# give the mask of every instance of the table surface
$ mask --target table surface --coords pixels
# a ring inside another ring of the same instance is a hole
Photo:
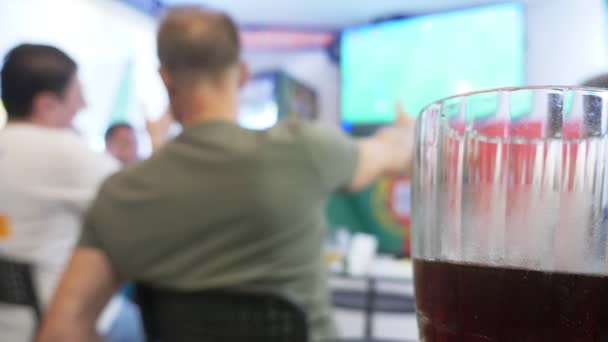
[[[411,259],[397,259],[385,257],[378,257],[373,260],[367,273],[363,274],[352,274],[343,269],[339,270],[331,269],[331,275],[340,277],[361,279],[372,278],[384,281],[388,281],[412,283],[413,281],[413,265]]]

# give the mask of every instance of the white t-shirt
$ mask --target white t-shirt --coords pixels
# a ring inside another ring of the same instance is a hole
[[[0,216],[4,216],[9,225],[0,234],[0,256],[28,262],[34,265],[34,275],[40,301],[44,308],[48,304],[79,236],[81,219],[104,179],[119,168],[118,163],[109,156],[94,153],[75,132],[19,123],[9,124],[0,131]],[[3,305],[0,309],[0,341],[27,341],[31,339],[32,321],[29,310]]]

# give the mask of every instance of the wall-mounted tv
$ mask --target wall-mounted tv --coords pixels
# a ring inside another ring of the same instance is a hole
[[[318,102],[316,90],[282,71],[271,71],[256,74],[241,92],[240,101],[239,124],[243,127],[256,130],[263,130],[274,126],[277,122],[286,118],[294,118],[312,121],[318,117]]]
[[[386,124],[393,121],[395,104],[399,100],[413,116],[429,103],[446,96],[470,91],[507,86],[519,86],[525,84],[525,16],[522,4],[510,3],[403,19],[350,28],[343,32],[341,42],[341,72],[342,76],[341,117],[345,127]]]

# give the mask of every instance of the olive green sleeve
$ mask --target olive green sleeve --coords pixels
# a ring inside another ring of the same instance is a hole
[[[318,174],[324,190],[330,192],[340,190],[347,190],[353,180],[356,170],[358,159],[358,146],[356,141],[337,129],[316,126],[311,124],[305,124],[303,127],[303,134],[306,151]]]
[[[95,224],[93,218],[93,212],[95,209],[95,207],[91,207],[85,215],[82,226],[80,238],[78,244],[79,247],[89,247],[94,248],[101,249],[101,244],[98,237],[97,233],[95,229]]]

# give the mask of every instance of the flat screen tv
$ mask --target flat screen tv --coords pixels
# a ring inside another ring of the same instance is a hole
[[[520,86],[525,84],[525,18],[522,4],[511,3],[435,14],[391,21],[350,28],[343,32],[341,40],[341,118],[345,128],[360,125],[382,125],[393,121],[395,105],[399,100],[410,114],[417,115],[424,106],[443,97],[470,91],[507,86]]]
[[[317,94],[314,88],[281,71],[270,71],[256,74],[242,90],[240,96],[240,109],[238,119],[239,124],[243,127],[255,130],[264,130],[270,128],[280,121],[289,118],[312,121],[318,117],[318,101]]]

